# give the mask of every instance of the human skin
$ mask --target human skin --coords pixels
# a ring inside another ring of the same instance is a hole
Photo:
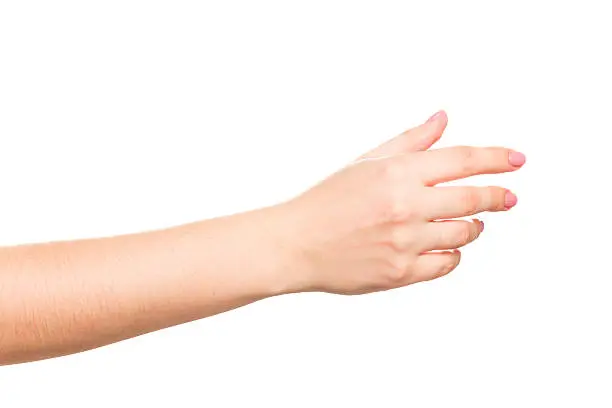
[[[506,148],[455,147],[430,150],[431,146],[440,138],[447,124],[446,113],[439,112],[423,124],[400,135],[363,156],[299,196],[280,204],[240,214],[202,221],[157,231],[103,238],[27,245],[0,248],[0,364],[11,364],[59,356],[95,348],[142,334],[223,312],[272,296],[305,291],[321,291],[342,294],[359,294],[396,288],[441,277],[456,268],[460,260],[459,248],[477,239],[485,227],[481,221],[456,219],[486,211],[507,211],[517,203],[516,196],[502,187],[450,187],[437,184],[474,175],[513,172],[526,162],[522,154]]]

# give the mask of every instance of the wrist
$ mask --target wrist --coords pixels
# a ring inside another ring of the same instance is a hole
[[[309,277],[299,241],[300,237],[300,230],[299,213],[293,202],[286,202],[262,210],[260,217],[261,230],[261,239],[268,243],[270,261],[273,272],[268,284],[267,293],[270,296],[309,291],[311,286]]]

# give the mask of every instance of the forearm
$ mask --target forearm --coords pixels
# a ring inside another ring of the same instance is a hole
[[[428,150],[440,137],[446,125],[446,114],[439,112],[422,125],[404,133],[364,155],[362,159],[337,172],[290,202],[256,211],[154,232],[100,239],[34,245],[0,249],[0,364],[45,358],[89,349],[162,328],[215,314],[278,294],[309,290],[346,294],[358,294],[391,289],[444,276],[456,268],[461,258],[459,248],[477,239],[484,230],[484,223],[457,219],[487,211],[507,211],[517,204],[516,196],[503,187],[437,186],[442,183],[482,174],[493,174],[517,171],[525,162],[525,156],[513,150],[497,147],[480,148],[464,146]]]
[[[273,207],[265,209],[158,231],[107,238],[30,245],[0,249],[0,365],[58,356],[97,347],[148,332],[226,311],[267,297],[295,290],[295,283],[290,278],[291,264],[286,246],[286,228],[291,224],[285,221],[282,207]]]

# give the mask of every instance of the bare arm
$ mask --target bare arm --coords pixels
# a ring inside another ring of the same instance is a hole
[[[153,232],[104,238],[0,248],[0,363],[12,363],[67,354],[96,347],[155,330],[222,312],[270,296],[290,291],[287,272],[288,262],[282,240],[283,230],[281,208],[275,207]]]
[[[345,294],[356,294],[395,288],[440,277],[455,269],[461,259],[458,248],[475,240],[483,230],[483,223],[455,219],[487,211],[505,211],[516,205],[516,197],[502,187],[437,187],[439,183],[480,174],[515,171],[524,164],[524,156],[509,149],[460,147],[428,150],[440,137],[446,125],[446,115],[441,113],[424,124],[393,139],[289,202],[250,212],[157,231],[106,238],[0,248],[0,364],[9,364],[63,355],[97,347],[152,331],[219,313],[271,296],[301,291],[322,291]]]

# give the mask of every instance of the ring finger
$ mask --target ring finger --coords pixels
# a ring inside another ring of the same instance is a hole
[[[438,250],[445,250],[456,249],[466,245],[477,239],[484,228],[484,223],[479,220],[475,219],[471,221],[463,220],[449,220],[429,222],[425,227],[421,242],[419,249],[422,252],[426,252]]]
[[[469,216],[486,211],[504,211],[513,207],[517,201],[516,196],[511,192],[501,187],[473,187],[447,186],[445,187],[427,187],[424,203],[427,209],[424,213],[428,220],[460,218],[461,217]]]

